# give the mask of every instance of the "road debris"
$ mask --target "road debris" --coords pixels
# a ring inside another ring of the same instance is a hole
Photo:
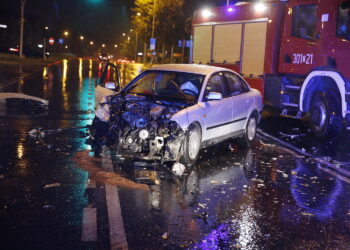
[[[185,165],[182,164],[178,162],[176,162],[173,164],[172,171],[173,173],[178,176],[182,176],[182,175],[184,172],[186,168]]]
[[[291,139],[294,139],[299,137],[306,136],[306,134],[288,134],[281,132],[278,133],[283,137],[287,137]]]
[[[46,184],[44,187],[44,189],[56,187],[58,187],[62,184],[58,183],[54,183],[50,184]]]
[[[306,216],[314,216],[314,214],[312,213],[305,212],[301,212],[301,215]]]
[[[163,239],[167,239],[169,235],[168,234],[166,231],[162,236]]]

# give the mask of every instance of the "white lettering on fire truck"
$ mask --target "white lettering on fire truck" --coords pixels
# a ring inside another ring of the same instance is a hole
[[[296,64],[313,64],[313,54],[304,54],[297,53],[293,54],[293,62],[291,63]]]

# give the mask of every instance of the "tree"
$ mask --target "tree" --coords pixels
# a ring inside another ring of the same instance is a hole
[[[139,40],[143,41],[147,43],[151,37],[153,16],[155,14],[155,30],[154,35],[157,40],[157,48],[158,52],[162,47],[169,48],[176,45],[178,40],[189,39],[191,34],[191,27],[193,14],[196,8],[202,7],[200,5],[206,2],[206,1],[196,0],[135,0],[135,6],[132,10],[131,23],[133,30],[138,33]],[[208,1],[207,2],[212,4],[213,2],[217,5],[221,5],[222,0],[217,0],[213,1]],[[133,39],[131,44],[134,44]]]

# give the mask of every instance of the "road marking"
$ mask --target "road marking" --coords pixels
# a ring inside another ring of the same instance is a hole
[[[105,184],[105,188],[106,196],[109,225],[110,245],[112,250],[119,249],[128,249],[128,245],[125,232],[120,203],[117,187],[109,184]],[[111,171],[113,171],[113,166],[112,162],[111,157],[108,151],[104,148],[102,155],[102,164],[104,169]]]
[[[109,184],[106,184],[106,195],[108,215],[109,219],[110,241],[110,245],[112,250],[117,249],[128,249],[128,244],[126,238],[123,221],[120,205],[119,195],[118,194],[117,187],[113,186]]]
[[[107,147],[103,146],[102,151],[102,165],[105,170],[111,172],[113,172],[113,165],[111,157]]]
[[[93,242],[97,240],[97,227],[96,212],[96,208],[84,208],[83,213],[83,221],[82,230],[81,241],[86,242]]]

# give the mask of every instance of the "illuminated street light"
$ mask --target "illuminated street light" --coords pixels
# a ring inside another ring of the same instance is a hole
[[[130,32],[133,32],[133,29],[130,29]]]
[[[68,49],[68,45],[67,46],[66,44],[65,49]]]
[[[92,41],[90,41],[90,45],[94,45],[94,42]]]
[[[69,34],[69,32],[68,31],[64,31],[64,36],[68,36]]]
[[[105,44],[102,44],[103,49],[105,46]]]
[[[119,46],[116,44],[113,46],[116,48]]]
[[[84,40],[84,36],[80,36],[80,40]]]
[[[48,30],[50,28],[47,26],[45,26],[45,30]]]
[[[137,16],[141,16],[141,13],[139,12],[138,11]]]

